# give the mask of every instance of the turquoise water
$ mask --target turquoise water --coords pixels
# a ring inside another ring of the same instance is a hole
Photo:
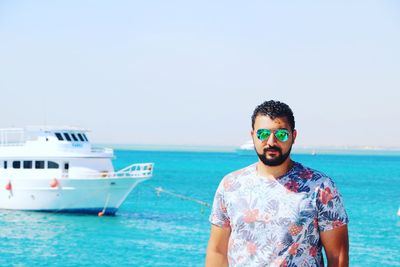
[[[156,163],[153,179],[139,185],[132,193],[114,217],[102,217],[83,215],[69,215],[33,212],[0,211],[0,266],[83,266],[203,266],[210,225],[208,221],[209,208],[162,193],[158,197],[153,188],[161,187],[167,190],[211,203],[216,188],[222,176],[231,171],[248,165],[256,161],[256,157],[242,157],[232,153],[132,151],[116,150],[115,168],[121,168],[133,162],[152,162]],[[400,218],[396,214],[400,204],[400,156],[303,155],[295,154],[293,159],[331,175],[342,193],[350,218],[350,254],[351,266],[400,266]]]

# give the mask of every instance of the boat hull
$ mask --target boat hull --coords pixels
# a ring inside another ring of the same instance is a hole
[[[80,179],[66,178],[57,180],[41,179],[19,179],[3,181],[3,185],[0,189],[0,209],[36,211],[58,212],[63,213],[76,213],[97,214],[101,212],[106,215],[111,215],[115,214],[130,192],[141,182],[149,178],[114,178]]]

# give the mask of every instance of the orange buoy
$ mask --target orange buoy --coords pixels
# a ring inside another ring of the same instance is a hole
[[[10,180],[6,185],[5,188],[6,190],[11,191],[12,189],[12,185]]]
[[[104,215],[104,211],[103,213],[102,211],[98,213],[98,217],[102,217]]]
[[[57,179],[55,178],[51,181],[50,186],[53,188],[59,187],[59,183]]]

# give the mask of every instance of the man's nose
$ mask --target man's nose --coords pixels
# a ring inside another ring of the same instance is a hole
[[[274,134],[272,132],[271,134],[268,138],[267,140],[267,144],[270,146],[272,146],[276,143],[276,139],[274,138],[276,138]]]

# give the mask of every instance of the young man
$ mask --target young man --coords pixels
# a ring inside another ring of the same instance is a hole
[[[210,218],[212,224],[206,259],[206,266],[323,266],[322,246],[327,256],[328,266],[348,266],[348,218],[340,195],[331,179],[322,173],[304,166],[291,160],[290,153],[297,135],[293,113],[289,106],[279,101],[267,101],[258,106],[253,113],[251,134],[259,162],[225,176],[217,189]]]

